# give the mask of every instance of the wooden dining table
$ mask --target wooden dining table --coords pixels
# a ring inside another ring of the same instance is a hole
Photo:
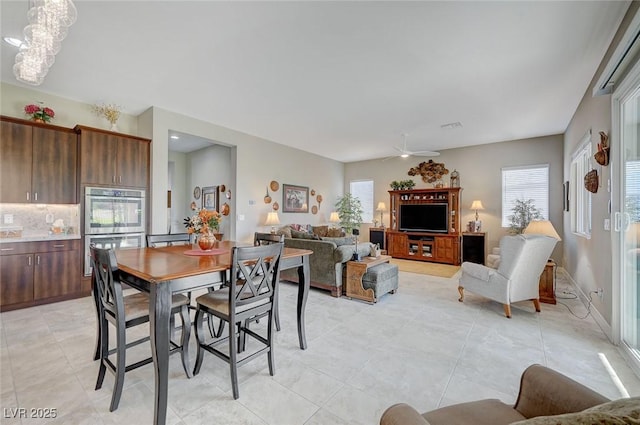
[[[170,318],[172,293],[181,293],[212,286],[218,279],[219,273],[231,269],[231,252],[236,243],[232,241],[219,241],[215,245],[212,255],[186,255],[186,251],[190,250],[190,246],[173,246],[154,248],[117,249],[115,253],[122,280],[132,287],[150,294],[149,307],[151,342],[155,379],[155,391],[154,424],[161,425],[166,423],[168,388],[168,375],[170,344]],[[314,251],[285,247],[280,262],[280,269],[297,269],[299,277],[297,304],[297,324],[300,349],[307,349],[304,318],[310,283],[309,257]]]

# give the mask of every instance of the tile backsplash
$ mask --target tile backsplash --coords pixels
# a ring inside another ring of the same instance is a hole
[[[63,205],[59,204],[0,204],[0,229],[5,228],[22,228],[22,236],[24,237],[48,235],[53,229],[53,225],[63,226],[64,232],[68,234],[80,234],[80,204]],[[14,221],[9,224],[8,221]]]

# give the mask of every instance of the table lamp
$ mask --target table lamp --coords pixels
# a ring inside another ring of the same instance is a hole
[[[475,220],[473,232],[479,232],[481,228],[481,221],[479,221],[479,217],[478,210],[484,210],[484,207],[481,201],[482,200],[475,200],[472,202],[471,209],[476,211],[475,212]]]
[[[272,226],[271,229],[271,234],[275,234],[276,230],[275,225],[276,225],[280,224],[279,219],[277,212],[273,211],[275,212],[269,212],[267,216],[267,219],[265,223],[266,226]]]
[[[329,219],[330,223],[340,223],[340,218],[338,213],[334,211],[335,212],[331,212],[330,217]]]
[[[558,234],[550,221],[546,220],[537,220],[530,222],[523,232],[525,234],[539,234],[549,236],[558,240],[561,241],[561,238]]]
[[[383,217],[383,212],[386,211],[386,206],[384,202],[379,202],[376,211],[380,211],[380,227],[383,228],[384,228]]]

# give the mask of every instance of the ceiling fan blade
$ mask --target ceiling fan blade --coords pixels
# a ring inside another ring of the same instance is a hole
[[[411,153],[411,155],[418,156],[439,156],[440,154],[440,152],[432,151],[419,151]]]
[[[403,149],[399,147],[393,146],[393,150],[394,149],[399,152],[402,153],[406,153],[406,150]]]

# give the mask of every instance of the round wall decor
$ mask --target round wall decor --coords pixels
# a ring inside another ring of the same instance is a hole
[[[194,198],[197,200],[200,198],[201,194],[201,188],[198,186],[197,185],[194,189],[193,194]]]
[[[276,180],[270,182],[270,186],[271,190],[275,192],[276,191],[279,189],[279,184]]]
[[[318,210],[318,207],[314,205],[315,206],[312,206],[311,210],[312,214],[317,214]]]

